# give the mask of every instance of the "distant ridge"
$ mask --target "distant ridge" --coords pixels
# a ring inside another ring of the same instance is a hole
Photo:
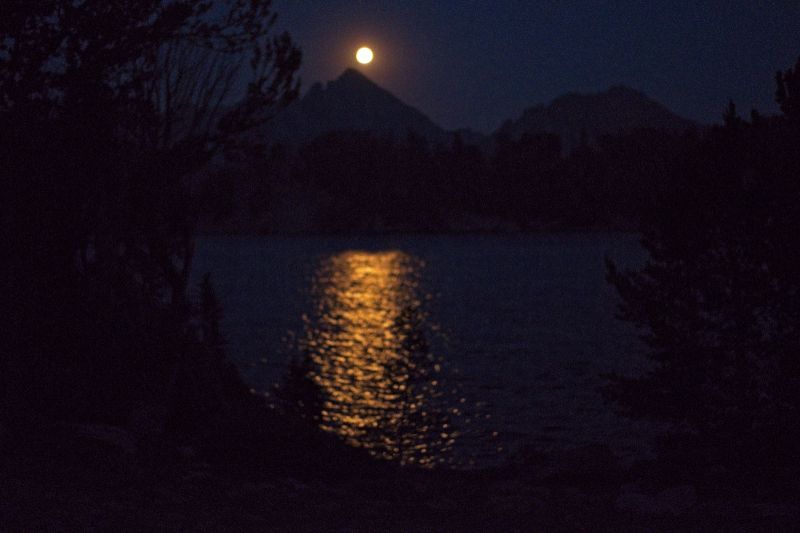
[[[603,92],[591,94],[568,93],[555,99],[548,106],[540,105],[526,109],[519,119],[506,121],[494,134],[495,139],[501,136],[517,139],[525,133],[553,133],[561,137],[563,147],[570,150],[579,144],[584,134],[589,142],[604,134],[622,133],[642,128],[664,129],[681,132],[697,124],[679,116],[641,92],[624,86],[615,86]]]
[[[315,83],[300,100],[279,114],[267,127],[264,132],[268,139],[274,142],[299,143],[307,141],[319,135],[335,131],[370,131],[379,134],[391,134],[400,139],[405,138],[411,130],[432,143],[450,143],[452,136],[415,108],[411,107],[355,69],[348,68],[337,78],[324,86],[320,83]]]
[[[318,82],[312,85],[303,97],[281,112],[260,131],[267,142],[290,144],[302,144],[324,134],[339,131],[368,131],[380,135],[391,135],[398,139],[405,139],[410,131],[424,138],[432,145],[451,145],[457,133],[464,142],[481,146],[486,151],[491,151],[494,140],[503,137],[517,139],[525,133],[552,133],[561,137],[563,147],[568,151],[579,144],[583,136],[590,142],[605,134],[622,133],[642,128],[664,129],[680,132],[695,126],[694,122],[681,117],[639,91],[623,86],[616,86],[602,92],[590,94],[569,93],[557,98],[547,105],[539,105],[526,109],[518,119],[507,121],[490,137],[466,129],[455,132],[446,131],[417,109],[407,104],[357,70],[348,68],[336,79],[324,84]]]

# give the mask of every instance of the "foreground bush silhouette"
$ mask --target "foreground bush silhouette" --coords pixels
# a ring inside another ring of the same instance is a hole
[[[778,98],[785,115],[766,119],[754,113],[751,123],[739,118],[732,103],[725,115],[725,126],[714,128],[688,155],[676,163],[673,174],[677,179],[673,193],[665,196],[646,224],[643,242],[651,257],[641,271],[625,273],[609,262],[608,277],[621,296],[621,317],[641,327],[654,367],[640,378],[613,377],[606,392],[628,416],[666,421],[672,429],[671,447],[705,474],[715,472],[751,483],[755,480],[775,486],[796,480],[800,450],[796,437],[800,432],[800,360],[797,356],[800,337],[800,274],[795,263],[800,254],[800,211],[796,208],[800,199],[800,161],[796,147],[800,146],[800,124],[794,112],[799,96],[800,61],[795,69],[779,74]]]
[[[192,303],[188,288],[194,245],[194,221],[189,194],[192,176],[217,154],[241,151],[241,133],[263,121],[298,93],[294,75],[301,57],[288,35],[273,36],[274,14],[269,0],[212,2],[204,1],[56,0],[44,2],[11,2],[4,6],[0,29],[0,151],[3,264],[0,269],[6,335],[0,341],[0,424],[21,430],[48,422],[101,423],[128,426],[141,434],[162,433],[179,405],[206,404],[177,397],[195,392],[213,378],[228,384],[225,394],[233,399],[244,386],[222,360],[213,338],[198,338],[203,306]]]

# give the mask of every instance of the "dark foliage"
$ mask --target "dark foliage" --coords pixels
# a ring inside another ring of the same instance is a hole
[[[751,123],[739,118],[732,103],[725,112],[724,125],[713,129],[673,164],[670,173],[674,178],[671,192],[666,189],[646,220],[644,244],[651,257],[641,272],[621,272],[610,262],[607,276],[622,298],[621,317],[641,327],[655,368],[641,378],[614,378],[606,393],[630,416],[663,420],[684,437],[671,439],[672,446],[681,441],[706,471],[715,468],[752,478],[755,472],[763,480],[796,479],[800,450],[796,438],[800,431],[800,299],[800,279],[796,265],[800,252],[800,225],[800,158],[800,123],[795,111],[800,93],[796,92],[797,70],[779,74],[778,101],[785,115],[767,119],[754,112]]]
[[[297,95],[294,73],[300,58],[288,35],[272,36],[274,17],[269,0],[213,2],[197,0],[51,0],[39,2],[13,1],[4,3],[0,23],[0,149],[3,264],[0,273],[6,334],[0,341],[0,419],[14,428],[43,421],[98,422],[126,425],[141,433],[162,432],[174,406],[194,404],[178,396],[214,390],[204,379],[236,391],[243,387],[221,356],[218,312],[209,281],[204,282],[198,306],[187,296],[194,244],[194,216],[189,194],[192,175],[218,153],[241,150],[241,135]],[[223,393],[204,392],[211,404]],[[236,86],[239,79],[248,81],[247,87]]]
[[[430,145],[424,138],[410,131],[403,140],[361,131],[344,131],[325,134],[293,150],[276,147],[269,156],[256,158],[216,170],[204,177],[196,199],[207,229],[213,231],[262,233],[283,232],[498,231],[516,230],[635,229],[657,199],[672,186],[672,162],[696,144],[699,135],[691,130],[681,134],[656,129],[602,136],[591,145],[584,143],[566,155],[557,136],[548,134],[524,134],[519,140],[497,137],[493,152],[488,157],[480,147],[464,143],[458,134],[449,145]],[[272,191],[270,204],[263,201],[264,191]]]

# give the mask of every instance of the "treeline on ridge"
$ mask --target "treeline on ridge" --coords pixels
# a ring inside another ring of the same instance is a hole
[[[524,134],[518,139],[498,136],[491,150],[464,143],[457,134],[450,146],[432,146],[422,137],[410,131],[403,139],[361,131],[328,132],[299,147],[273,146],[260,157],[244,159],[208,170],[195,180],[194,191],[203,231],[230,233],[448,232],[576,230],[633,230],[639,228],[644,215],[670,187],[678,164],[707,135],[695,129],[679,133],[658,129],[644,129],[600,137],[592,145],[585,141],[567,154],[555,134]]]

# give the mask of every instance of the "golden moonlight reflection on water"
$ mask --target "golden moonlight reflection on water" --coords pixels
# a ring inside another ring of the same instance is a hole
[[[308,377],[317,387],[318,423],[322,429],[337,434],[351,445],[364,448],[377,457],[426,466],[447,462],[456,437],[448,417],[458,413],[442,405],[441,364],[432,353],[426,331],[426,318],[417,278],[424,263],[400,251],[374,252],[349,251],[327,258],[316,273],[313,290],[316,301],[316,316],[307,319],[305,339],[300,345],[307,360]]]

